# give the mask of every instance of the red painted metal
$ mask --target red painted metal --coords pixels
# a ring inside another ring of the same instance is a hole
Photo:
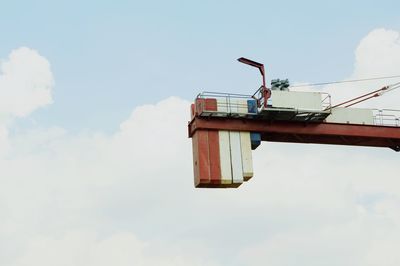
[[[193,119],[194,118],[196,114],[195,113],[195,104],[192,103],[191,106],[191,119]]]
[[[262,76],[263,80],[263,84],[264,88],[266,86],[265,79],[265,69],[263,64],[259,63],[249,59],[242,57],[238,59],[239,62],[252,66],[258,68]]]
[[[270,121],[251,119],[223,118],[206,118],[196,117],[189,125],[189,138],[199,129],[218,130],[228,130],[258,132],[262,133],[262,140],[267,141],[305,143],[348,145],[382,147],[388,147],[397,151],[400,150],[400,127],[365,125],[326,123],[309,123],[290,121]]]
[[[197,116],[203,112],[205,104],[205,99],[203,98],[197,98],[195,101],[195,116]]]
[[[208,132],[208,138],[210,166],[210,183],[213,184],[217,184],[217,185],[221,184],[221,167],[220,158],[219,139],[219,135],[218,131],[210,130]]]
[[[238,59],[236,59],[240,62],[254,67],[258,68],[262,76],[262,85],[261,92],[262,96],[264,99],[264,107],[267,107],[267,101],[271,94],[270,90],[266,87],[266,83],[265,70],[264,65],[255,61],[242,57]]]
[[[221,173],[220,158],[219,139],[219,135],[218,131],[209,130],[208,133],[208,138],[210,166],[210,184],[217,185],[221,184]],[[205,110],[210,111],[217,111],[217,100],[212,98],[207,98],[209,99],[205,99]]]
[[[220,159],[219,138],[219,134],[217,130],[211,130],[206,129],[202,130],[199,130],[194,133],[192,141],[193,145],[194,175],[195,179],[194,182],[196,187],[231,187],[231,184],[221,184],[221,168]],[[192,104],[191,109],[192,119],[195,119],[196,115],[206,110],[209,111],[217,111],[217,100],[210,98],[205,99],[201,98],[196,99],[196,104]]]
[[[264,108],[267,108],[267,102],[268,100],[271,96],[271,90],[267,88],[264,86],[262,90],[263,90],[264,104]]]
[[[201,186],[199,185],[210,183],[210,160],[209,155],[208,134],[208,130],[198,130],[193,136],[192,140],[193,150],[193,154],[194,176],[195,180],[194,181],[196,187]]]

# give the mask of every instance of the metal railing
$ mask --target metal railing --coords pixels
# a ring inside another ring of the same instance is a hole
[[[258,89],[257,89],[251,97],[257,101],[257,106],[260,111],[265,105],[264,103],[265,101],[265,99],[262,91],[263,91],[264,86],[262,86]]]
[[[331,96],[329,93],[323,92],[318,92],[321,96],[321,110],[315,110],[318,111],[327,112],[331,113],[332,105],[331,100]],[[258,106],[260,110],[264,109],[264,104],[265,100],[262,93],[262,87],[260,87],[252,96],[253,98],[257,100]],[[272,100],[270,97],[267,101],[267,106],[272,104]]]
[[[253,117],[259,114],[264,110],[263,105],[263,98],[257,99],[256,94],[252,95],[230,93],[212,92],[205,91],[197,95],[196,99],[214,99],[215,103],[213,107],[207,106],[207,101],[196,101],[197,107],[200,111],[199,115],[206,116],[214,116]],[[374,125],[387,126],[400,127],[400,110],[388,109],[372,109],[373,113],[373,121]],[[315,111],[309,111],[309,113],[330,113],[332,109],[330,93],[320,92],[321,96],[321,105],[322,109],[321,112]],[[248,100],[252,100],[253,105],[249,105]],[[269,110],[275,110],[274,108]]]
[[[255,100],[251,95],[239,94],[232,93],[210,92],[206,91],[201,93],[197,95],[196,99],[216,99],[216,106],[211,106],[215,108],[209,108],[206,101],[195,101],[200,105],[198,109],[201,110],[200,115],[211,116],[227,116],[249,116],[249,115],[253,116],[259,114],[255,103],[254,108],[250,108],[247,101],[250,100]]]
[[[262,87],[252,95],[240,94],[232,93],[212,92],[206,91],[201,93],[197,95],[196,99],[216,99],[217,103],[216,110],[210,110],[210,108],[206,108],[206,103],[201,101],[198,109],[202,110],[202,113],[209,115],[253,115],[253,116],[259,113],[264,110],[264,99],[261,92]],[[321,110],[315,110],[316,113],[321,112],[325,113],[330,112],[332,107],[331,102],[331,97],[329,93],[323,92],[317,92],[321,94]],[[254,108],[250,108],[246,100],[252,100],[256,103]],[[271,99],[267,100],[271,102]]]
[[[332,107],[331,100],[331,95],[328,93],[324,92],[320,92],[321,96],[321,102],[322,110],[331,112]]]
[[[373,109],[374,124],[377,125],[383,126],[387,126],[400,127],[400,110],[388,109]]]

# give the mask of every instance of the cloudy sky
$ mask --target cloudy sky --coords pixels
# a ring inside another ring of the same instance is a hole
[[[117,1],[1,1],[0,13],[0,266],[56,265],[68,266],[233,265],[307,266],[312,265],[396,266],[400,264],[400,193],[399,154],[387,149],[357,147],[264,143],[253,153],[255,177],[238,189],[226,190],[193,189],[191,141],[186,137],[190,101],[202,90],[250,94],[258,88],[260,81],[258,72],[235,62],[236,58],[243,56],[265,63],[268,78],[288,78],[294,83],[309,83],[400,74],[400,26],[398,1],[298,1],[196,1]],[[335,102],[365,93],[397,80],[319,87],[331,93]],[[368,103],[375,108],[400,108],[400,90]]]

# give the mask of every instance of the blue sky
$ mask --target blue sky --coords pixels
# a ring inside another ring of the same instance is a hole
[[[353,53],[360,39],[376,27],[399,28],[399,24],[396,1],[221,1],[117,1],[7,1],[2,3],[0,23],[2,34],[0,46],[4,58],[9,51],[22,45],[35,48],[50,61],[56,82],[54,93],[55,104],[37,112],[32,116],[37,123],[45,125],[55,124],[75,131],[82,128],[104,130],[111,133],[118,127],[114,122],[124,120],[134,107],[140,104],[156,102],[172,94],[190,100],[201,90],[250,93],[257,88],[259,80],[256,72],[246,68],[235,62],[236,57],[245,56],[265,63],[269,78],[288,78],[293,81],[307,81],[312,82],[343,79],[351,73],[353,66]]]

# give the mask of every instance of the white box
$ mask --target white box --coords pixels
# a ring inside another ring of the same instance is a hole
[[[373,111],[372,109],[354,108],[350,108],[339,107],[332,109],[332,113],[326,118],[326,122],[331,123],[338,123],[359,124],[374,125],[374,120]]]
[[[289,108],[301,110],[320,111],[322,110],[322,100],[321,93],[317,92],[308,92],[286,91],[277,91],[271,90],[271,100],[270,102],[273,108]]]

